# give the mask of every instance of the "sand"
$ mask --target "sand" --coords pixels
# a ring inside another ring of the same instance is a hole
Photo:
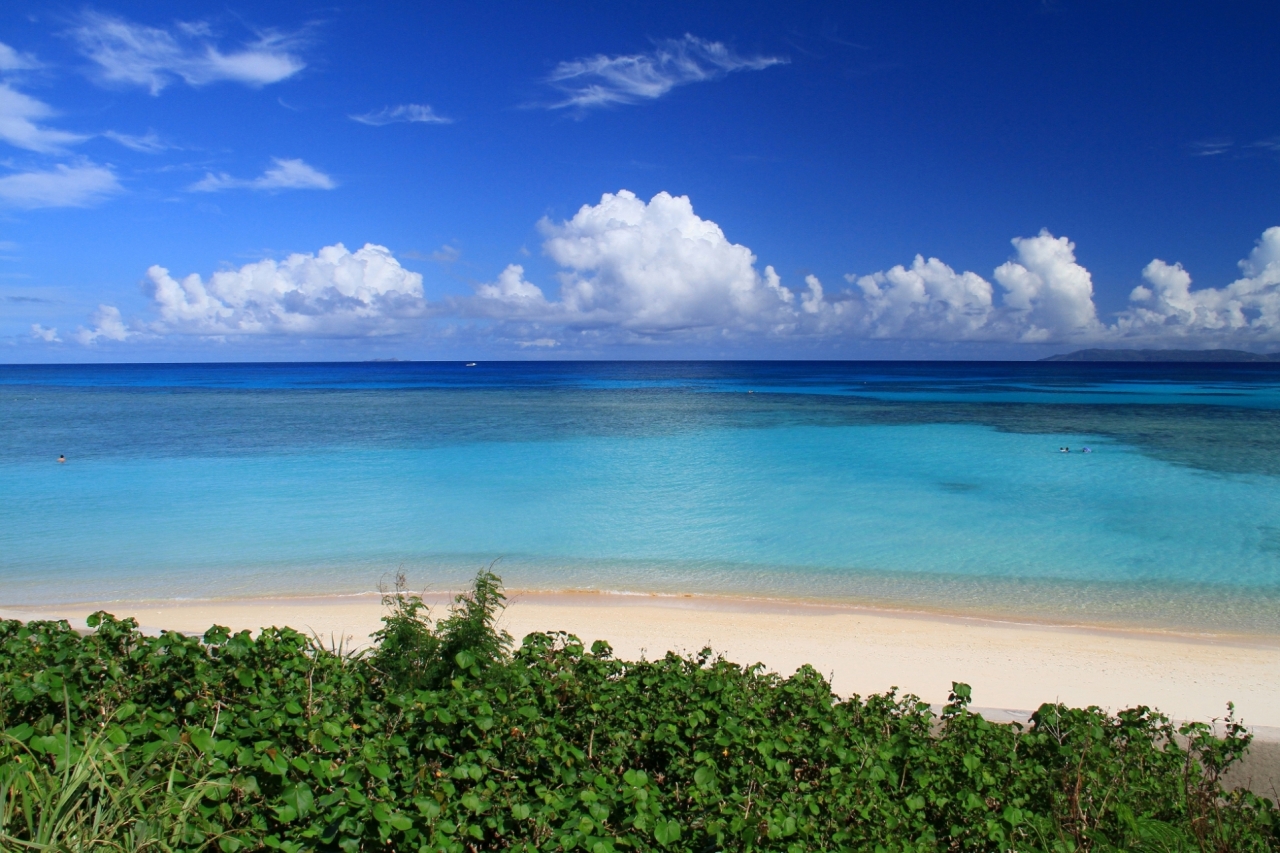
[[[853,608],[709,598],[583,594],[522,593],[513,595],[502,624],[516,639],[537,630],[567,630],[587,642],[606,638],[620,658],[658,657],[670,650],[693,653],[707,645],[738,663],[761,662],[771,670],[787,675],[806,662],[828,676],[839,695],[876,693],[896,687],[933,703],[945,703],[952,680],[970,683],[975,706],[994,719],[1023,719],[1043,702],[1060,701],[1073,706],[1097,705],[1113,711],[1145,703],[1177,719],[1210,720],[1224,716],[1228,700],[1260,739],[1280,740],[1280,638],[1206,637],[1068,627]],[[377,595],[366,596],[87,604],[0,610],[0,618],[68,618],[76,625],[97,608],[136,617],[144,628],[200,632],[215,622],[238,630],[285,624],[330,639],[346,638],[348,645],[367,643],[383,612]]]

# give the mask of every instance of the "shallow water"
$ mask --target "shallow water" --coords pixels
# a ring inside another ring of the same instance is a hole
[[[1010,617],[1280,635],[1280,369],[1271,365],[1145,365],[910,363],[580,363],[479,365],[403,364],[0,367],[0,603],[364,591],[402,566],[413,584],[454,586],[493,558],[513,587],[753,595],[995,614]],[[1061,445],[1095,452],[1058,454]]]

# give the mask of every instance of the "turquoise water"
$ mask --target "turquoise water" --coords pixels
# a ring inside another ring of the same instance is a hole
[[[1162,365],[617,363],[540,365],[290,365],[0,368],[0,604],[369,591],[400,567],[415,585],[447,589],[498,557],[506,583],[518,588],[747,595],[994,614],[1007,617],[1280,635],[1280,371],[1268,366]]]

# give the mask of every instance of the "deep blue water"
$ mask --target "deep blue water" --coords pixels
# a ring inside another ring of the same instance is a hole
[[[0,366],[0,603],[366,591],[401,566],[418,586],[451,587],[494,558],[511,587],[738,594],[985,612],[1069,622],[1133,623],[1280,635],[1280,373],[1278,365],[1123,365],[1048,363],[523,362],[210,365]]]

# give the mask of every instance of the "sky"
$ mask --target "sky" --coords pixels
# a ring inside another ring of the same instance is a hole
[[[983,3],[693,3],[617,2],[246,4],[162,3],[8,3],[0,14],[0,362],[597,358],[1035,358],[1085,347],[1280,349],[1280,18],[1261,3],[1117,3],[1029,0]]]

